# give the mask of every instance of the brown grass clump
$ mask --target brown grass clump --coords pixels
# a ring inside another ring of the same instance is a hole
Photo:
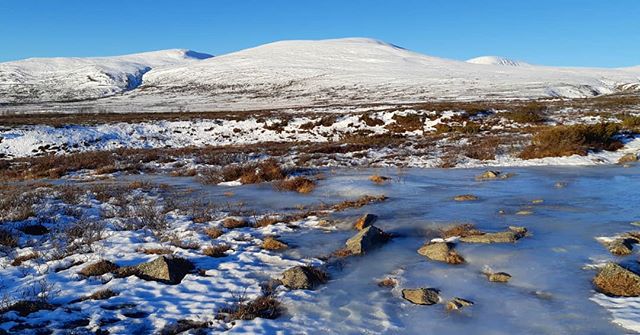
[[[547,106],[539,102],[533,101],[521,106],[517,106],[511,111],[499,114],[512,121],[520,123],[540,123],[545,121],[544,113],[547,111]]]
[[[228,245],[218,245],[209,247],[203,249],[203,254],[207,256],[212,257],[218,258],[225,257],[227,256],[226,251],[230,250],[232,248]]]
[[[249,226],[247,221],[243,219],[241,219],[230,217],[228,217],[223,220],[223,227],[229,229],[235,229],[240,228],[247,227]]]
[[[51,304],[41,300],[20,300],[6,307],[0,308],[0,315],[10,311],[14,311],[23,317],[27,316],[32,313],[42,310],[52,310],[55,306]]]
[[[172,250],[168,248],[142,248],[137,250],[137,251],[145,254],[162,255],[167,254],[172,254]]]
[[[279,181],[273,184],[275,188],[280,191],[293,191],[304,194],[312,192],[317,184],[312,180],[308,179],[304,177],[295,177],[293,178],[287,179]]]
[[[276,216],[265,216],[257,220],[256,225],[258,227],[265,227],[279,222],[283,222],[283,221],[280,217]]]
[[[271,236],[269,236],[264,239],[262,244],[262,248],[268,250],[284,250],[288,248],[287,244]]]
[[[399,115],[394,115],[392,119],[396,122],[386,126],[387,129],[392,132],[399,133],[410,132],[418,130],[422,130],[424,126],[424,117],[420,115],[414,114],[409,114],[405,116]]]
[[[367,126],[372,127],[384,125],[384,121],[380,119],[371,117],[367,114],[363,114],[360,116],[360,120],[366,124]]]
[[[381,202],[388,199],[385,195],[375,196],[366,195],[362,197],[355,200],[347,200],[339,203],[332,206],[332,209],[336,211],[341,211],[352,208],[360,208],[364,206],[372,203]]]
[[[101,260],[91,264],[84,267],[78,274],[82,275],[86,277],[95,276],[99,276],[115,271],[119,267],[115,264],[107,260]]]
[[[476,138],[472,139],[469,145],[464,148],[464,155],[468,157],[473,159],[484,160],[495,160],[499,145],[501,144],[501,140],[495,136],[489,136],[485,137]]]
[[[637,132],[640,130],[640,116],[627,116],[622,119],[622,124],[623,128],[629,130]]]
[[[470,194],[461,194],[463,195],[458,195],[453,198],[456,201],[462,202],[467,201],[475,201],[479,199],[477,196]]]
[[[269,159],[259,163],[242,166],[238,168],[231,167],[223,170],[223,173],[225,181],[231,181],[239,179],[242,184],[254,184],[258,183],[284,179],[286,177],[286,173],[282,167],[273,159]]]
[[[14,266],[19,266],[24,262],[30,260],[37,259],[39,256],[40,255],[36,252],[31,252],[31,253],[16,257],[12,262],[11,265]]]
[[[110,289],[101,289],[84,298],[84,300],[105,300],[118,295],[119,293],[116,292]]]
[[[0,245],[3,246],[7,247],[14,248],[18,246],[18,241],[16,237],[8,231],[3,229],[0,229]]]
[[[446,238],[458,236],[462,237],[483,234],[478,230],[477,230],[473,224],[461,224],[441,229],[440,234],[442,238]]]
[[[377,184],[382,184],[391,179],[391,178],[385,176],[377,175],[373,175],[369,177],[369,180]]]
[[[283,311],[283,308],[278,300],[271,296],[262,296],[254,300],[248,301],[241,299],[232,305],[219,309],[216,314],[216,318],[224,320],[227,322],[234,320],[252,320],[256,318],[275,319],[281,315]]]
[[[533,136],[531,144],[520,153],[519,158],[528,159],[551,157],[571,156],[575,154],[585,156],[589,150],[605,150],[614,151],[622,147],[622,143],[612,138],[619,130],[618,124],[604,123],[587,125],[558,126],[544,129]]]
[[[208,227],[203,230],[203,231],[206,235],[213,239],[215,239],[219,237],[225,233],[220,229],[215,227]]]

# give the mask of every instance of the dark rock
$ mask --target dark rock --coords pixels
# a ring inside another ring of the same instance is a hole
[[[135,275],[142,279],[156,281],[168,284],[179,284],[186,275],[195,269],[193,265],[190,261],[182,258],[164,255],[150,262],[140,264],[135,267],[136,271]]]
[[[450,264],[461,264],[465,262],[464,258],[457,253],[453,248],[453,243],[443,242],[428,242],[420,248],[417,252],[421,255],[426,257],[432,260],[449,263]]]
[[[354,226],[357,230],[361,230],[372,225],[377,219],[378,218],[376,215],[367,213],[360,217],[354,225]]]
[[[318,285],[326,283],[328,280],[328,275],[323,271],[313,267],[307,266],[295,266],[285,271],[281,280],[282,284],[289,289],[315,289]]]
[[[377,227],[373,226],[369,226],[361,230],[353,237],[346,241],[346,245],[345,249],[353,255],[357,255],[367,253],[383,244],[388,241],[389,235],[385,233]]]
[[[437,303],[440,301],[439,292],[438,290],[431,288],[419,288],[415,289],[402,289],[402,297],[412,303],[422,305],[432,305]]]

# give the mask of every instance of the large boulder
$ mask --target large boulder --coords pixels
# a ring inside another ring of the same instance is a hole
[[[522,227],[515,227],[511,226],[508,230],[503,232],[487,233],[462,237],[461,236],[460,241],[468,243],[513,243],[525,236],[527,232],[526,228]]]
[[[640,296],[640,276],[637,274],[615,263],[608,263],[603,267],[593,279],[593,283],[598,291],[611,296],[635,297]]]
[[[432,288],[419,288],[415,289],[402,289],[402,297],[407,300],[414,304],[423,305],[432,305],[437,303],[440,301],[439,290]]]
[[[420,247],[417,252],[421,255],[426,257],[429,259],[437,261],[444,262],[451,264],[461,264],[465,262],[464,258],[457,253],[454,249],[452,243],[444,242],[429,242]]]
[[[361,230],[372,225],[377,219],[378,218],[376,215],[372,214],[366,213],[358,219],[354,225],[354,229]]]
[[[389,240],[389,235],[384,232],[378,228],[374,226],[370,226],[361,230],[354,236],[348,240],[346,242],[345,250],[354,255],[358,255],[366,253],[380,246]]]
[[[329,276],[324,272],[316,268],[308,266],[295,266],[288,269],[283,273],[281,281],[284,286],[290,289],[314,289],[319,285],[327,282]]]
[[[189,261],[182,258],[171,256],[163,255],[150,262],[140,264],[132,268],[135,275],[142,279],[156,281],[172,285],[179,284],[186,275],[191,272],[194,268],[193,264]]]

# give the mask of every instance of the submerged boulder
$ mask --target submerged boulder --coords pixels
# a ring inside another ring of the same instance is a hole
[[[156,281],[172,285],[179,284],[186,275],[194,269],[194,267],[192,263],[186,259],[172,256],[163,255],[152,261],[135,266],[131,272],[140,278],[146,280]]]
[[[432,260],[443,262],[451,264],[461,264],[465,262],[464,258],[457,253],[454,249],[454,244],[446,242],[429,242],[420,247],[417,252],[421,255],[426,257]]]
[[[363,254],[381,246],[383,244],[388,241],[389,235],[384,232],[378,228],[374,226],[370,226],[363,229],[350,239],[346,241],[346,245],[344,250],[348,251],[350,254],[355,255]]]
[[[406,300],[414,304],[423,305],[432,305],[437,303],[440,301],[439,290],[432,288],[418,288],[414,289],[402,289],[402,297]]]
[[[318,285],[326,283],[328,280],[328,275],[321,270],[310,266],[294,266],[283,273],[281,281],[284,286],[290,289],[315,289]]]
[[[603,242],[603,244],[613,255],[620,256],[624,256],[632,254],[633,244],[637,243],[635,239],[624,238],[620,238],[609,242]]]
[[[460,241],[468,243],[513,243],[522,238],[526,235],[527,229],[523,227],[510,226],[508,230],[503,232],[487,233],[480,234],[461,237]]]
[[[378,218],[376,215],[372,214],[366,213],[358,219],[354,225],[354,229],[361,230],[372,225],[377,219]]]
[[[598,273],[593,279],[593,283],[598,291],[611,296],[635,297],[640,296],[640,276],[637,274],[615,263],[607,263]]]

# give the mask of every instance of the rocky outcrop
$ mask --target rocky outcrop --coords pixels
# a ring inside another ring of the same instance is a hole
[[[454,249],[454,244],[446,242],[429,242],[420,247],[417,252],[421,255],[426,257],[432,260],[443,262],[450,264],[461,264],[465,262],[464,258],[457,253]]]
[[[358,255],[366,253],[379,247],[385,243],[389,240],[389,235],[384,232],[378,228],[374,226],[370,226],[363,229],[350,239],[346,241],[346,245],[344,250],[353,255]]]
[[[354,225],[354,229],[361,230],[370,226],[379,218],[375,215],[373,214],[366,213],[358,219]]]
[[[527,229],[523,227],[510,226],[508,230],[503,232],[487,233],[480,234],[461,237],[460,241],[467,243],[513,243],[522,238],[526,236]]]
[[[433,288],[418,288],[414,289],[402,289],[402,297],[406,300],[414,304],[423,305],[430,305],[437,304],[440,300],[439,291]]]
[[[601,269],[593,279],[593,283],[598,291],[611,296],[635,297],[640,296],[640,276],[637,274],[615,263],[608,263]]]
[[[283,273],[281,281],[284,286],[290,289],[315,289],[318,285],[326,283],[328,280],[328,275],[320,269],[308,266],[296,266],[287,270]]]
[[[108,273],[115,271],[119,267],[111,261],[105,260],[100,260],[100,261],[90,264],[84,267],[78,274],[82,275],[86,277],[95,276],[101,276]]]

